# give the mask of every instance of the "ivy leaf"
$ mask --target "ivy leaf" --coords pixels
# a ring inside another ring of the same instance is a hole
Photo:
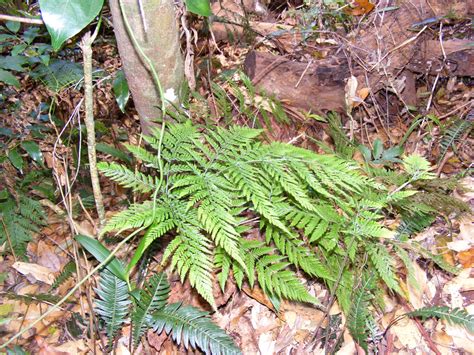
[[[76,240],[90,253],[100,262],[102,262],[110,255],[110,251],[101,243],[97,240],[87,236],[83,235],[77,235]],[[107,263],[106,268],[117,277],[122,280],[126,281],[126,273],[124,267],[118,259],[114,257]]]
[[[32,141],[25,141],[21,143],[22,148],[26,151],[33,160],[43,166],[43,155],[37,143]]]
[[[113,90],[115,95],[116,101],[119,107],[122,112],[125,112],[125,107],[129,99],[130,95],[129,87],[123,71],[124,70],[119,70],[116,75],[115,79],[113,83]]]
[[[40,0],[39,3],[43,20],[52,39],[52,46],[54,51],[58,51],[64,42],[78,33],[88,25],[99,13],[103,5],[104,0]]]
[[[0,82],[2,82],[8,85],[11,85],[17,87],[15,88],[20,88],[20,83],[16,77],[10,72],[0,68]]]
[[[207,17],[212,15],[212,13],[209,0],[186,0],[186,6],[188,11],[195,14],[200,15],[204,17]]]

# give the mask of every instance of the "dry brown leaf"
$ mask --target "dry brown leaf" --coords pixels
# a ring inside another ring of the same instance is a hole
[[[87,349],[87,347],[83,339],[78,339],[80,340],[73,341],[69,341],[60,345],[51,347],[52,350],[55,351],[62,352],[66,353],[70,355],[75,355],[84,354]]]
[[[11,266],[17,271],[26,276],[31,275],[37,280],[45,283],[51,285],[54,281],[55,277],[53,273],[49,268],[36,264],[32,263],[20,262],[16,262]]]
[[[421,308],[425,305],[425,301],[429,304],[429,303],[433,298],[436,292],[436,288],[433,284],[428,282],[428,277],[427,279],[426,272],[416,263],[412,263],[413,270],[413,274],[414,282],[412,282],[409,277],[407,284],[407,288],[410,302],[415,309]]]

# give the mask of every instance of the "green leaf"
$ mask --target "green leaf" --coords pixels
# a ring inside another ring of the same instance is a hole
[[[33,160],[43,166],[43,155],[38,144],[36,142],[30,141],[25,141],[21,143],[22,148],[26,151]]]
[[[113,90],[115,95],[116,101],[121,111],[125,113],[125,108],[130,96],[129,86],[125,77],[123,70],[119,70],[116,74],[115,79],[113,83]]]
[[[17,87],[15,88],[20,88],[20,83],[16,77],[10,72],[0,68],[0,82],[2,82],[8,85],[11,85]]]
[[[154,275],[148,280],[140,291],[139,298],[136,300],[134,309],[131,316],[133,328],[132,336],[134,344],[134,347],[136,347],[145,331],[149,326],[153,312],[161,309],[166,305],[170,291],[170,286],[165,273],[161,272]]]
[[[96,291],[100,299],[95,299],[95,312],[104,320],[106,327],[109,340],[109,346],[112,347],[114,338],[119,331],[126,319],[128,312],[129,305],[131,304],[127,283],[115,276],[108,269],[101,272],[99,287]]]
[[[13,149],[8,152],[8,157],[13,166],[20,171],[22,171],[23,167],[23,159],[16,148]]]
[[[7,21],[5,24],[8,29],[9,30],[14,33],[17,33],[19,30],[21,26],[21,24],[20,22],[12,21]]]
[[[403,154],[403,148],[400,146],[395,146],[383,151],[382,156],[382,160],[384,160],[392,162],[400,162],[402,161],[398,158]]]
[[[54,51],[58,51],[64,42],[78,33],[88,25],[99,13],[103,5],[104,0],[40,0],[39,3],[43,20],[52,39],[52,46]]]
[[[101,243],[97,240],[87,236],[81,235],[77,235],[76,240],[90,253],[100,262],[102,262],[110,255],[110,251]],[[113,257],[106,265],[105,267],[117,277],[122,280],[126,281],[126,275],[125,268],[117,258]]]
[[[372,159],[372,154],[371,150],[367,147],[363,145],[359,145],[359,150],[362,154],[365,160],[365,161],[370,162]]]
[[[206,17],[207,17],[213,14],[212,13],[209,0],[186,0],[186,6],[188,11],[192,13]]]
[[[373,146],[373,156],[374,160],[376,160],[380,159],[384,150],[383,144],[381,140],[380,139],[376,139]]]
[[[128,154],[127,154],[121,150],[114,147],[113,146],[102,143],[96,143],[96,150],[103,153],[108,154],[129,164],[133,163],[132,162],[132,161]]]
[[[13,55],[9,56],[0,56],[0,68],[3,69],[11,70],[21,72],[25,71],[24,65],[28,63],[28,58],[23,56],[16,56]]]

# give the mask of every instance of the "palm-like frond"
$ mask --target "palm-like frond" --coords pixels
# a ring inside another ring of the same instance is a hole
[[[154,330],[160,333],[164,330],[167,334],[171,334],[178,345],[182,343],[187,349],[191,346],[193,348],[200,348],[204,353],[216,355],[220,354],[227,355],[232,355],[241,353],[232,340],[224,331],[212,322],[207,313],[191,306],[182,306],[181,303],[173,303],[165,306],[154,313],[150,320],[150,324]]]
[[[100,277],[99,287],[96,291],[99,297],[96,301],[96,306],[95,310],[105,322],[110,345],[112,343],[114,338],[120,328],[125,321],[129,310],[130,300],[127,283],[114,275],[106,269],[101,272]]]
[[[134,346],[137,346],[143,334],[147,328],[150,320],[151,314],[165,305],[169,295],[170,287],[165,273],[159,273],[152,276],[140,291],[139,298],[135,302],[135,306],[131,317],[132,321]]]

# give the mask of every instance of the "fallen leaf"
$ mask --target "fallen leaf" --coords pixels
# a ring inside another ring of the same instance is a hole
[[[351,7],[347,7],[344,9],[345,13],[351,15],[355,16],[359,16],[367,14],[371,12],[375,7],[375,5],[368,0],[357,0],[353,2]]]
[[[457,254],[457,257],[459,261],[463,267],[465,269],[474,267],[474,248],[471,248],[471,249],[464,251],[461,252]]]
[[[36,264],[32,263],[20,262],[16,262],[11,266],[17,271],[26,276],[29,275],[33,276],[37,280],[43,282],[50,285],[54,282],[55,278],[54,274],[49,268]]]
[[[77,355],[86,350],[87,348],[85,344],[83,339],[78,340],[74,341],[69,341],[58,346],[50,347],[54,351],[62,352],[66,353],[70,355]]]

